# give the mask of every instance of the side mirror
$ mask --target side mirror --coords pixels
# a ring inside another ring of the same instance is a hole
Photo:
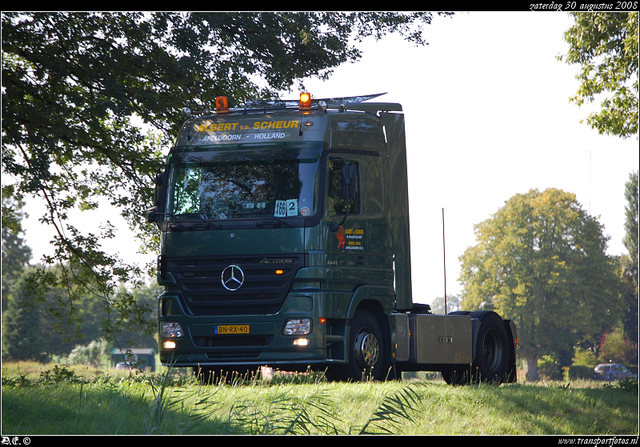
[[[158,222],[163,214],[158,213],[158,208],[159,207],[155,206],[146,211],[146,217],[148,222],[151,223]]]

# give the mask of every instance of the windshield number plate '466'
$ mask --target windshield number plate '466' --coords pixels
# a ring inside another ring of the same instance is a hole
[[[295,199],[291,200],[276,200],[275,204],[274,217],[285,217],[298,216],[298,201]]]
[[[250,325],[218,325],[214,327],[215,331],[215,334],[219,335],[232,334],[246,334],[250,333]]]

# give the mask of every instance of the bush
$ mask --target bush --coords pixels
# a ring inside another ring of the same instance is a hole
[[[592,350],[578,347],[575,350],[572,362],[573,365],[577,365],[586,366],[595,365],[600,362],[598,362],[595,354]]]
[[[538,374],[544,378],[548,380],[556,380],[561,381],[563,378],[562,367],[554,359],[549,356],[545,356],[538,361]]]
[[[605,363],[609,362],[626,364],[637,358],[637,351],[638,345],[631,340],[629,338],[625,333],[623,327],[620,326],[615,328],[612,332],[606,334],[602,334],[600,346],[600,363]]]
[[[77,345],[70,353],[67,360],[68,364],[84,364],[99,367],[101,363],[101,359],[105,356],[108,348],[108,344],[102,340],[90,342],[88,345]]]
[[[574,365],[576,364],[570,366],[568,372],[568,376],[569,380],[586,379],[593,379],[594,377],[593,367],[582,365]]]

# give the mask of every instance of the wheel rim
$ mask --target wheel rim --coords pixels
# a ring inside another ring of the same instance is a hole
[[[361,331],[356,338],[355,349],[357,357],[362,365],[366,367],[373,368],[376,364],[380,355],[380,346],[377,337],[373,334],[366,331]]]
[[[503,348],[498,333],[492,329],[485,334],[482,346],[484,362],[488,369],[494,372],[498,370],[502,362],[503,352]]]

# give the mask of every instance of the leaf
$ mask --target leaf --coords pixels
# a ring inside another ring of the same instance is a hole
[[[394,434],[394,430],[404,422],[416,423],[412,415],[418,410],[417,406],[421,400],[419,395],[413,388],[413,386],[407,386],[393,394],[385,397],[373,415],[362,428],[359,434],[375,434],[379,432],[371,429],[376,429],[385,433]]]

